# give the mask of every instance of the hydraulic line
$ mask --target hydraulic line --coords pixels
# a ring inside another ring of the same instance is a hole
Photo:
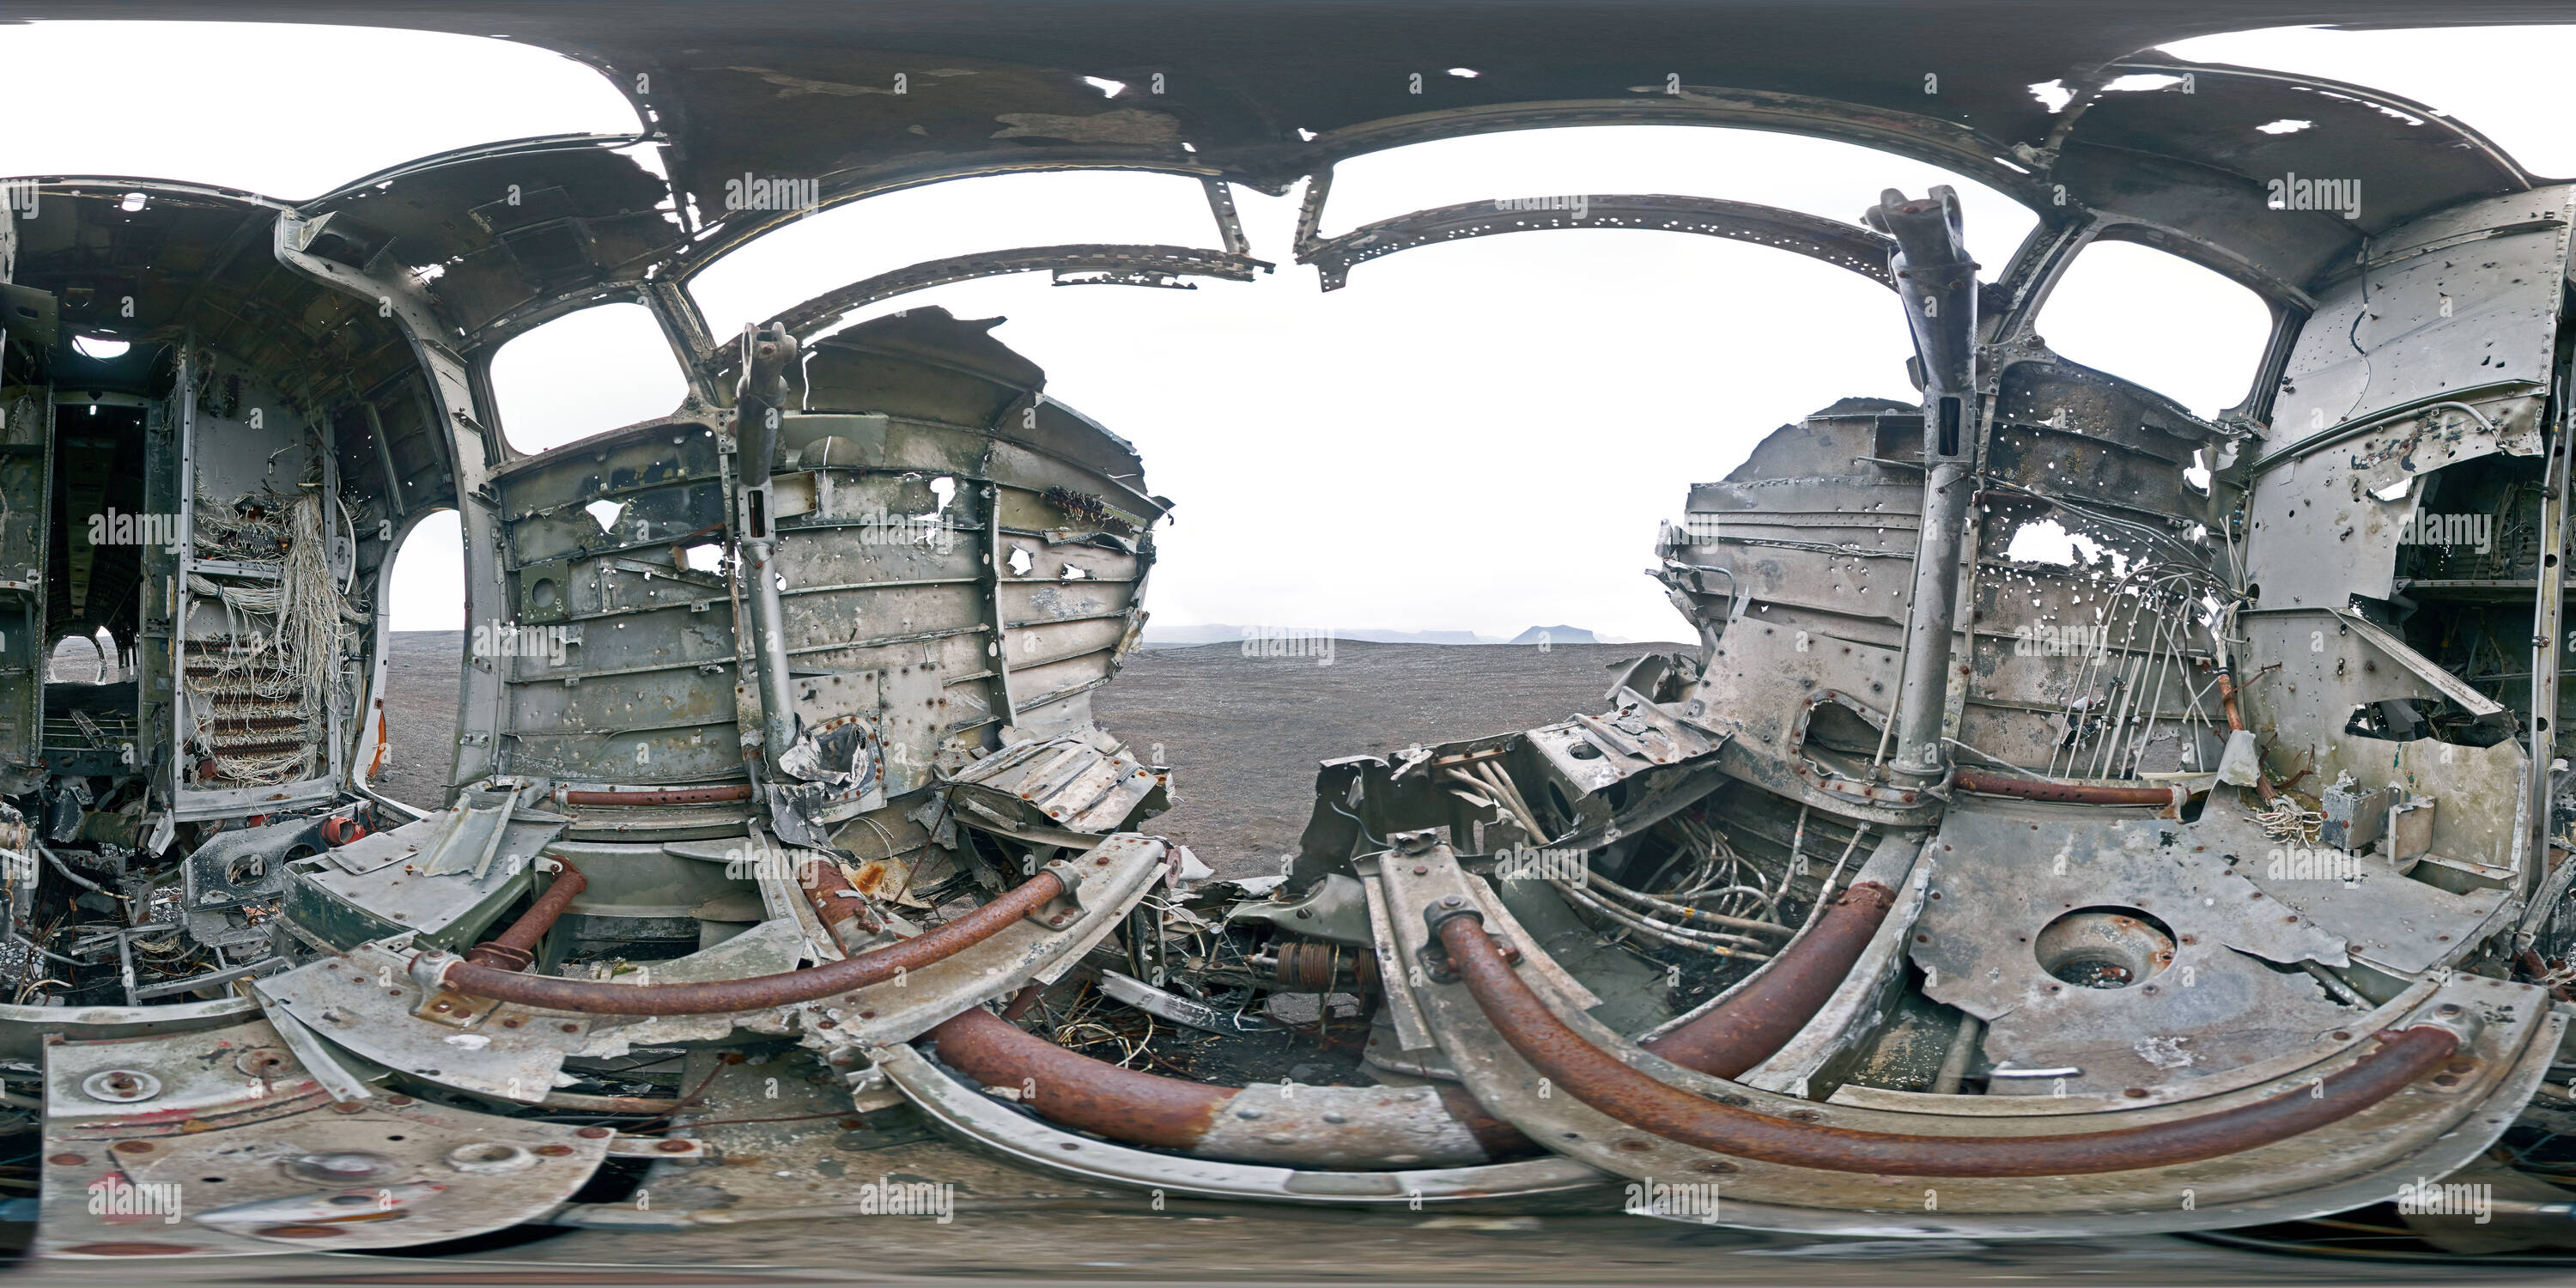
[[[1826,908],[1816,925],[1722,1002],[1690,1022],[1644,1044],[1647,1050],[1675,1063],[1718,1077],[1735,1078],[1777,1052],[1818,1012],[1850,972],[1894,903],[1894,892],[1878,882],[1858,882]]]

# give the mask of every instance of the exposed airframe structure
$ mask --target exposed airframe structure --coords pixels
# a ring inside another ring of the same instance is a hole
[[[530,1222],[626,1227],[832,1212],[809,1192],[705,1167],[747,1139],[711,1121],[762,1079],[877,1126],[760,1135],[762,1151],[932,1148],[896,1121],[1060,1178],[1206,1197],[1410,1206],[1595,1192],[1645,1215],[1832,1233],[2001,1237],[2224,1228],[2346,1211],[2424,1178],[2476,1174],[2543,1216],[2559,1192],[2488,1159],[2499,1139],[2560,1131],[2570,937],[2561,695],[2570,185],[2538,180],[2465,125],[2368,88],[2134,52],[2252,20],[2237,6],[2102,5],[2055,29],[1977,0],[1837,27],[1767,8],[1429,3],[1366,16],[1285,4],[546,6],[508,33],[598,67],[648,123],[635,138],[533,138],[423,159],[300,203],[157,180],[36,177],[0,213],[0,750],[10,921],[0,1052],[43,1174],[41,1249],[52,1256],[195,1256],[418,1244]],[[1129,444],[1044,394],[1044,374],[975,324],[928,307],[835,330],[870,303],[997,272],[1152,285],[1257,274],[1228,185],[1282,193],[1305,181],[1296,255],[1330,290],[1369,259],[1456,238],[1601,225],[1727,237],[1805,254],[1887,285],[1914,332],[1916,404],[1849,398],[1771,436],[1728,478],[1692,488],[1657,570],[1702,648],[1636,662],[1595,717],[1321,767],[1314,820],[1277,878],[1225,883],[1143,827],[1170,781],[1093,721],[1088,701],[1138,639],[1161,499]],[[1891,193],[1858,224],[1711,197],[1604,193],[1571,210],[1453,206],[1320,235],[1336,163],[1408,143],[1527,128],[1646,123],[1772,130],[1853,142],[1967,175],[2029,205],[2039,226],[2005,264],[1969,260],[1954,198]],[[1067,168],[1171,173],[1206,185],[1215,244],[1042,246],[931,262],[835,286],[737,338],[707,333],[691,278],[801,212],[727,205],[726,183],[777,175],[831,207],[934,181]],[[2137,241],[2224,274],[2270,303],[2273,335],[2244,401],[2214,419],[2049,351],[2033,321],[2071,262],[2100,241]],[[383,738],[386,571],[411,525],[447,507],[463,516],[469,622],[500,624],[466,659],[449,809],[418,817],[367,786]],[[504,342],[574,310],[624,300],[652,310],[688,378],[673,414],[529,456],[503,438],[488,363]],[[1222,1082],[1146,1074],[1059,1046],[1071,1006],[1222,1035]],[[1267,993],[1348,998],[1369,1021],[1329,1086],[1283,1072],[1332,1051],[1257,1015]],[[467,30],[445,7],[218,6],[223,16]],[[49,683],[51,644],[104,629],[122,654],[113,683]],[[94,1195],[185,1179],[184,1218],[140,1227]],[[2014,535],[2046,520],[2102,554],[2070,565],[2015,558]],[[2415,539],[2433,516],[2483,516],[2497,538],[2468,553]],[[2301,197],[2300,175],[2357,186],[2354,212]],[[2488,3],[2444,22],[2533,19],[2543,7]],[[2340,18],[2421,21],[2401,6],[2349,3]]]

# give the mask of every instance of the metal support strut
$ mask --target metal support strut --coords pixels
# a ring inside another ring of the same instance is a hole
[[[763,750],[772,772],[796,737],[770,483],[787,395],[787,372],[797,363],[798,343],[783,327],[773,325],[766,333],[747,327],[744,336],[743,374],[737,392],[735,430],[741,472],[737,502],[737,534],[742,552],[739,574],[747,580],[761,703]]]
[[[1926,473],[1903,672],[1894,729],[1898,744],[1891,768],[1920,781],[1938,780],[1948,760],[1942,741],[1962,545],[1971,509],[1977,416],[1977,266],[1963,244],[1961,206],[1953,188],[1937,186],[1917,202],[1890,188],[1863,218],[1873,228],[1897,239],[1889,259],[1915,344],[1924,400],[1924,457]]]

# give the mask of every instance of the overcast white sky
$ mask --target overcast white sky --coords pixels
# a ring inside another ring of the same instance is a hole
[[[1723,476],[1770,430],[1847,394],[1912,398],[1901,366],[1909,348],[1891,295],[1855,275],[1779,251],[1697,237],[1606,230],[1503,237],[1422,249],[1355,268],[1349,287],[1327,296],[1289,254],[1296,201],[1235,190],[1256,255],[1281,265],[1272,277],[1187,291],[1052,287],[1043,274],[952,285],[877,307],[940,305],[964,317],[1008,316],[996,335],[1048,369],[1051,392],[1139,446],[1152,489],[1179,501],[1148,604],[1158,623],[1517,632],[1562,623],[1635,639],[1689,638],[1645,569],[1658,519],[1678,517],[1688,484]],[[634,114],[589,68],[503,40],[323,27],[137,23],[0,25],[13,125],[0,132],[0,175],[120,174],[214,183],[297,199],[436,150],[550,132],[633,132]],[[1847,145],[1731,131],[1642,127],[1534,132],[1417,146],[1351,162],[1338,170],[1326,232],[1420,207],[1499,196],[1655,191],[1733,197],[1852,220],[1886,187],[1961,186],[1973,249],[1997,267],[2034,220],[2010,201],[1930,167]],[[1157,175],[1055,175],[954,182],[820,215],[734,255],[698,280],[699,298],[719,334],[861,275],[966,251],[1095,240],[1210,245],[1216,240],[1195,184]],[[2576,140],[2551,70],[2576,55],[2576,27],[2350,33],[2294,29],[2205,38],[2170,47],[2179,56],[2327,75],[2411,97],[2478,127],[2538,174],[2576,175]],[[2109,244],[2088,252],[2041,320],[2043,335],[2065,355],[2144,382],[2206,413],[2242,396],[2264,321],[2250,294],[2146,248]],[[556,322],[503,350],[494,373],[514,443],[532,450],[670,410],[680,385],[657,335],[634,306],[612,306]],[[397,629],[455,629],[463,623],[453,522],[422,529],[398,565]]]

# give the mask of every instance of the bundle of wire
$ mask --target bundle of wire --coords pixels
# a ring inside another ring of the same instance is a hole
[[[198,551],[205,558],[257,559],[284,546],[276,582],[265,585],[230,584],[193,572],[187,581],[191,593],[224,604],[230,645],[213,655],[213,674],[188,677],[191,694],[203,700],[196,715],[200,740],[210,750],[219,779],[268,786],[310,774],[340,645],[352,614],[327,565],[322,497],[315,487],[282,506],[284,523],[233,515],[220,505],[200,504],[195,523]],[[272,736],[250,736],[253,730],[276,732],[279,721],[295,720],[296,749],[226,755],[222,742],[258,744],[281,740]]]

